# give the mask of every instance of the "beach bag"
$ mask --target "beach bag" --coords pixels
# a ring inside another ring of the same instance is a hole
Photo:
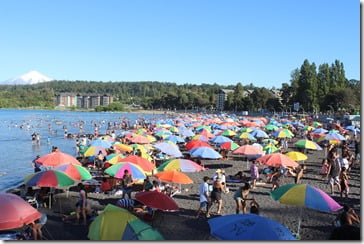
[[[328,173],[328,169],[326,165],[323,165],[319,173],[322,175],[326,175]]]

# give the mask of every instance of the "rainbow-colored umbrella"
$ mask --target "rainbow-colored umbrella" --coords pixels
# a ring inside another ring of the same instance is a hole
[[[340,205],[326,193],[320,189],[310,185],[306,184],[287,184],[278,188],[270,193],[271,197],[276,200],[283,204],[299,206],[305,206],[309,208],[325,212],[336,211],[343,207]],[[298,225],[297,236],[299,236],[302,214],[302,207],[299,216]]]
[[[133,179],[145,179],[146,177],[145,173],[141,167],[135,164],[128,162],[122,162],[124,163],[119,163],[114,165],[110,167],[105,170],[105,173],[110,175],[116,178],[123,178],[125,169],[126,170],[128,170],[131,175],[132,175]]]
[[[220,148],[233,151],[234,150],[235,150],[240,147],[239,145],[234,142],[226,142],[221,144],[220,143]]]
[[[267,145],[263,147],[263,151],[267,154],[269,154],[274,153],[279,151],[280,149],[276,147],[273,143],[271,143],[267,144]]]
[[[310,185],[306,184],[287,184],[278,188],[270,193],[271,197],[275,200],[277,200],[281,203],[289,205],[304,206],[321,211],[329,212],[332,211],[337,211],[343,207],[340,205],[326,193],[320,189]]]
[[[305,139],[303,139],[298,141],[294,144],[295,146],[295,147],[307,149],[316,150],[322,150],[322,148],[316,143],[312,141]]]
[[[105,148],[97,146],[91,146],[84,149],[85,150],[80,151],[83,155],[83,156],[87,157],[91,156],[95,156],[101,151],[104,156],[108,155],[107,154],[106,150],[105,149]]]
[[[25,185],[29,187],[37,186],[42,187],[63,187],[72,185],[76,182],[64,173],[58,170],[45,170],[47,171],[42,171],[28,175],[24,180]]]
[[[105,208],[103,212],[93,220],[89,227],[88,238],[91,240],[149,240],[164,240],[163,236],[156,230],[132,214],[127,210],[116,206],[109,203]]]
[[[295,135],[289,130],[287,129],[283,129],[281,130],[275,131],[272,135],[277,138],[291,138]]]
[[[124,158],[126,157],[122,154],[111,154],[106,156],[106,161],[110,163],[111,164],[115,164],[119,162],[119,160],[123,159]]]
[[[55,168],[55,170],[59,170],[59,171],[63,172],[71,178],[75,180],[87,180],[92,179],[92,176],[89,171],[85,168],[78,165],[68,164],[66,165],[62,165]]]
[[[158,172],[164,171],[167,170],[175,170],[183,172],[197,172],[205,169],[203,167],[192,161],[187,159],[174,159],[165,162],[162,164],[157,168]]]
[[[234,136],[237,134],[235,132],[229,129],[224,131],[223,131],[221,135],[224,136]]]

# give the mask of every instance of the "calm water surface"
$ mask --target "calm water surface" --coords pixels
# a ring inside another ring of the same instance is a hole
[[[107,113],[85,112],[63,111],[33,110],[6,110],[0,109],[0,192],[16,187],[22,184],[25,176],[34,172],[30,162],[38,155],[42,156],[51,152],[52,146],[56,146],[63,152],[76,156],[75,145],[75,139],[68,139],[64,138],[63,125],[66,125],[69,133],[76,134],[80,132],[77,123],[81,121],[87,121],[83,128],[85,133],[94,133],[94,123],[101,124],[100,134],[105,134],[107,127],[107,122],[121,121],[120,118],[125,118],[133,124],[140,116],[150,120],[165,117],[161,115],[131,113]],[[41,134],[41,142],[39,146],[32,143],[31,134],[34,132]],[[56,131],[56,134],[51,134],[47,128],[50,123],[52,131]],[[57,124],[56,121],[62,121],[62,124]],[[24,125],[24,128],[20,129],[20,125]],[[102,125],[102,121],[106,122]],[[48,136],[50,142],[48,144]]]

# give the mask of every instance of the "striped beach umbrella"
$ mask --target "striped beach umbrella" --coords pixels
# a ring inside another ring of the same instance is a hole
[[[183,172],[197,172],[205,169],[201,166],[191,160],[185,159],[174,159],[165,162],[162,164],[157,168],[158,172],[169,170],[175,170]]]
[[[87,169],[83,167],[78,165],[69,164],[67,165],[62,165],[55,168],[55,170],[59,170],[59,171],[63,172],[71,178],[75,180],[87,180],[92,179],[92,175],[90,173]]]
[[[238,147],[239,149],[239,145],[234,142],[226,142],[221,144],[220,143],[220,148],[232,151],[237,149]]]
[[[72,185],[76,182],[64,173],[58,170],[47,170],[31,174],[25,177],[24,182],[26,186],[31,187],[35,186],[44,187],[63,187]]]
[[[128,170],[131,175],[132,175],[133,179],[145,179],[146,177],[145,173],[143,169],[137,165],[129,162],[122,162],[124,163],[120,163],[113,165],[105,170],[105,173],[116,178],[123,178],[125,169],[126,170]]]

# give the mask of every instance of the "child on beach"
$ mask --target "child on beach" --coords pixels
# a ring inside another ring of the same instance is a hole
[[[349,186],[347,173],[347,169],[344,167],[342,167],[339,177],[340,181],[341,189],[340,193],[340,197],[342,197],[343,193],[345,193],[345,197],[348,198],[349,190]]]
[[[259,180],[259,169],[258,164],[256,160],[253,160],[252,164],[250,168],[250,173],[252,181],[252,187],[255,188],[256,186],[256,182],[258,178]]]
[[[204,176],[203,178],[203,182],[200,185],[200,204],[199,208],[197,212],[196,219],[198,219],[201,213],[203,208],[206,207],[206,217],[209,218],[210,216],[209,211],[210,205],[209,188],[208,184],[209,180],[210,180],[208,176]]]
[[[254,200],[254,198],[249,198],[250,188],[250,184],[248,183],[244,183],[246,184],[242,187],[238,187],[240,188],[235,192],[234,197],[234,199],[236,203],[236,215],[237,213],[238,215],[241,208],[244,215],[246,212],[247,199],[248,200]]]

